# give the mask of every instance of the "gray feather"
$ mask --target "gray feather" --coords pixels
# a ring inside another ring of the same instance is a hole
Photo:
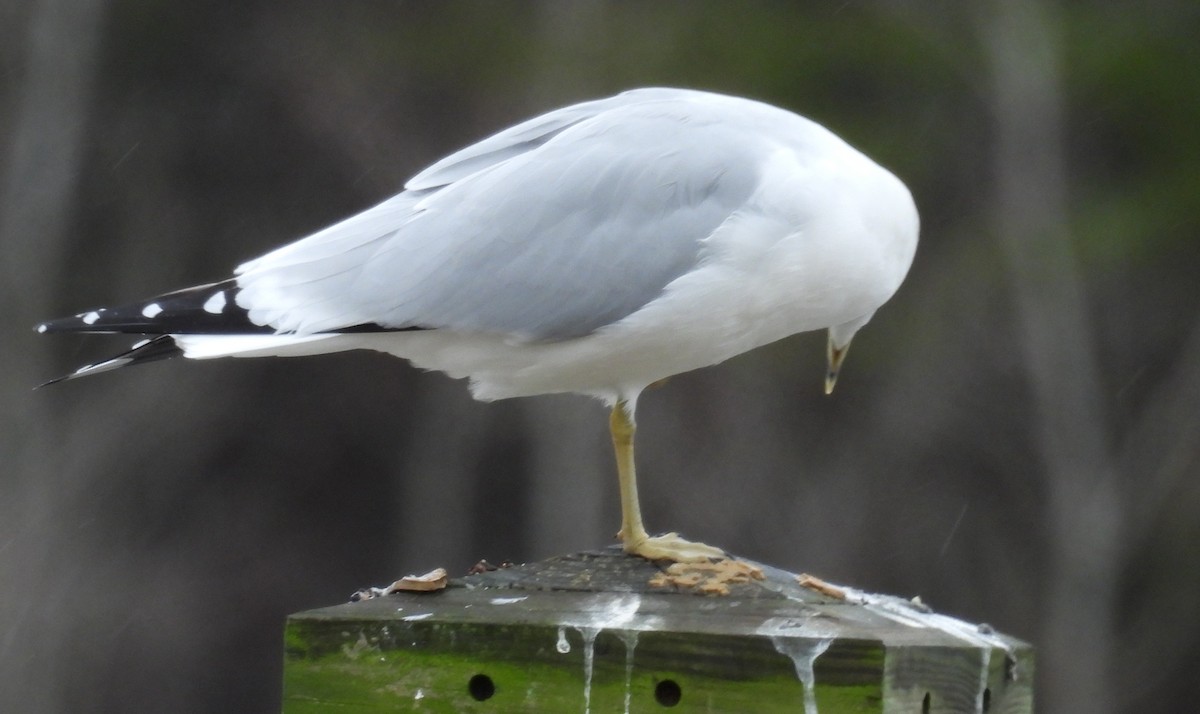
[[[371,322],[391,328],[414,327],[506,334],[520,339],[551,340],[583,335],[627,316],[659,296],[671,281],[689,271],[702,259],[704,240],[746,201],[757,185],[756,158],[771,150],[770,140],[727,121],[727,107],[710,99],[695,103],[692,91],[642,90],[563,109],[514,127],[440,161],[408,182],[411,189],[358,216],[240,267],[238,304],[248,309],[252,319],[282,331],[309,333]]]

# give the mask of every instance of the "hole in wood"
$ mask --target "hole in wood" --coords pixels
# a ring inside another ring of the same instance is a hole
[[[929,692],[926,692],[923,698],[922,702],[922,706],[921,710],[922,714],[928,714],[931,710],[931,696]]]
[[[672,707],[676,705],[680,702],[682,695],[681,689],[679,684],[673,680],[668,679],[660,682],[656,685],[655,692],[655,698],[658,703],[665,707]]]
[[[468,683],[468,690],[473,699],[480,701],[484,701],[491,698],[495,692],[495,685],[492,679],[488,675],[482,674],[477,674],[470,679]]]
[[[983,692],[982,699],[982,712],[986,713],[990,711],[991,701],[991,695],[990,688],[986,688]]]

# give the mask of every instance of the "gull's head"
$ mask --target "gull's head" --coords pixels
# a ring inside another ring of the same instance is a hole
[[[864,302],[856,303],[860,309],[873,305],[867,313],[843,323],[832,325],[828,328],[827,353],[827,369],[824,382],[826,395],[832,393],[850,344],[857,331],[867,324],[878,307],[891,298],[905,278],[913,261],[918,240],[920,221],[912,195],[901,181],[888,171],[867,160],[868,166],[865,183],[866,189],[859,194],[870,199],[857,204],[856,219],[861,222],[876,257],[876,269],[873,273],[867,291],[871,296]]]

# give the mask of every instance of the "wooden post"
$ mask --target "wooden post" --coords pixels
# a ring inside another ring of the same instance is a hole
[[[325,712],[633,712],[794,712],[837,714],[846,712],[1027,714],[1032,712],[1033,650],[1027,643],[931,611],[919,603],[859,591],[747,561],[728,561],[708,567],[661,567],[613,548],[466,576],[435,592],[405,592],[295,614],[287,621],[283,705],[286,714]]]

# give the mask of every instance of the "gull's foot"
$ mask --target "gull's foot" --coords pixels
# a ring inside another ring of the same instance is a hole
[[[665,560],[682,563],[706,562],[728,558],[724,550],[702,543],[689,541],[674,533],[668,533],[660,536],[650,537],[646,536],[635,540],[626,540],[623,545],[625,552],[654,561]]]

